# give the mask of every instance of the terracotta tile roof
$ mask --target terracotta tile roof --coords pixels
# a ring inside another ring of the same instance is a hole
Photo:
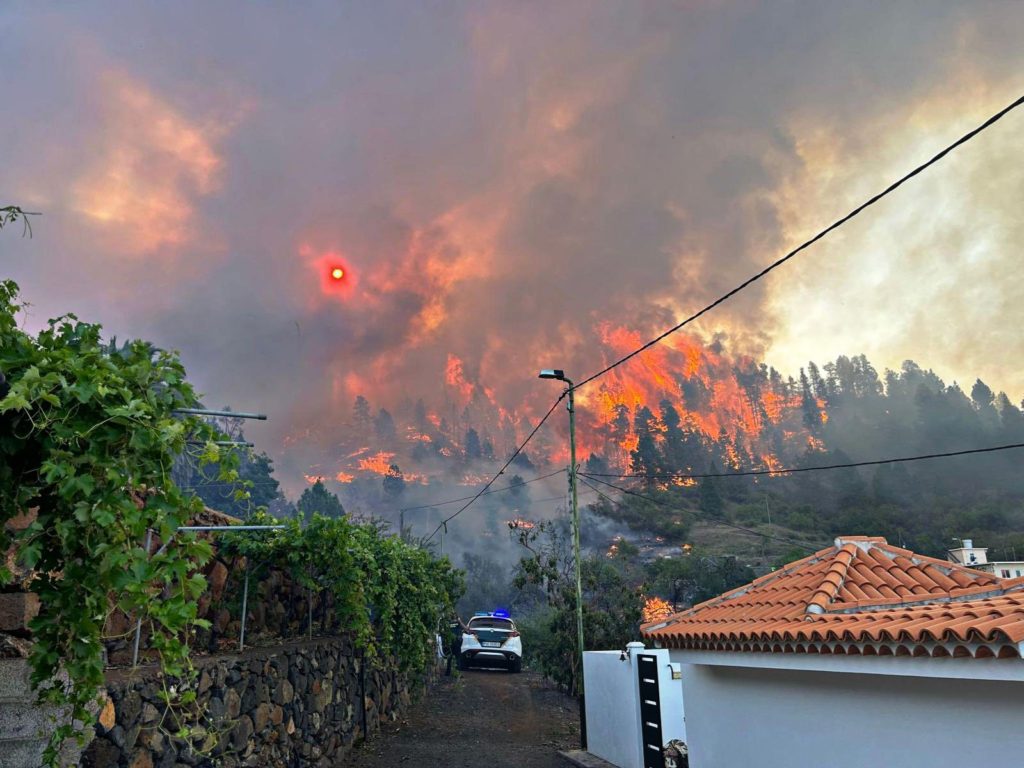
[[[642,635],[666,647],[718,650],[924,656],[1019,657],[1024,643],[1024,579],[999,579],[993,575],[889,545],[883,537],[837,537],[834,545],[693,608],[641,627]]]

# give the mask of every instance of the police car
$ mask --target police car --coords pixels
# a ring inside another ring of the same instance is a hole
[[[473,666],[492,666],[505,665],[509,672],[518,673],[522,667],[522,646],[520,634],[507,611],[495,611],[493,612],[478,612],[470,619],[463,633],[458,662],[460,670]]]

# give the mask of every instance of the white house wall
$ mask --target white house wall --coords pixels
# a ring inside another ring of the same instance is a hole
[[[962,768],[967,765],[1024,765],[1024,683],[1003,681],[925,678],[688,664],[682,670],[691,768],[917,768]]]
[[[620,651],[595,651],[584,653],[585,696],[587,725],[587,751],[621,768],[642,768],[642,752],[636,670],[629,660],[620,661]]]
[[[658,675],[662,717],[659,730],[661,737],[659,748],[670,740],[686,738],[681,680],[673,679],[669,650],[645,649],[641,643],[630,643],[627,658],[622,660],[620,651],[597,651],[584,653],[584,664],[588,751],[620,768],[643,768],[643,751],[638,677],[639,655],[654,656],[656,669],[646,672]]]

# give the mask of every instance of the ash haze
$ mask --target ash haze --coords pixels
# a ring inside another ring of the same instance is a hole
[[[0,271],[21,283],[33,326],[67,310],[104,323],[109,332],[179,349],[207,404],[268,411],[272,421],[250,430],[291,490],[348,419],[356,393],[387,406],[406,398],[442,399],[453,358],[465,378],[491,388],[498,403],[525,418],[544,412],[555,391],[533,373],[546,364],[585,374],[606,362],[600,328],[612,326],[650,335],[730,288],[1022,93],[1024,5],[1014,2],[694,2],[564,3],[155,3],[5,4],[0,13],[0,67],[5,74],[0,201],[42,211],[32,239],[0,239]],[[879,368],[913,359],[968,387],[977,376],[1019,401],[1024,391],[1024,283],[1019,246],[1024,239],[1024,114],[1013,114],[965,149],[703,321],[699,329],[792,375],[808,360],[866,353]],[[338,264],[346,280],[329,280]]]

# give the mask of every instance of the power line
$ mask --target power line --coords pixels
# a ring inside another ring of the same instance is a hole
[[[989,118],[984,122],[896,181],[797,247],[710,304],[640,347],[575,385],[577,389],[602,376],[709,312],[783,264],[891,193],[908,181],[942,159],[950,153],[973,138],[1024,103],[1024,95]]]
[[[483,487],[479,492],[468,500],[465,505],[448,517],[442,520],[426,540],[431,540],[442,528],[446,529],[447,523],[457,517],[483,495],[514,461],[553,413],[566,394],[564,391],[555,401],[551,407],[496,474]]]
[[[582,482],[604,499],[610,503],[618,505],[617,501],[606,494],[591,483],[580,473],[576,476],[578,476]]]
[[[705,514],[713,521],[722,525],[765,539],[773,540],[803,549],[809,552],[817,551],[800,542],[785,538],[763,533],[753,529],[731,523],[721,518]],[[677,509],[676,504],[652,497],[627,489],[589,475],[590,479],[628,495],[642,499],[658,505]],[[620,506],[621,502],[613,502]]]
[[[567,494],[561,494],[561,495],[538,499],[530,499],[529,501],[531,505],[554,501],[563,501],[568,505]],[[584,495],[590,493],[590,491],[584,491],[579,494]],[[565,470],[559,470],[560,472]]]
[[[508,491],[561,474],[564,470],[560,469],[547,474],[530,479],[521,483],[487,491],[479,495],[481,496],[504,492]],[[438,507],[475,498],[475,496],[466,496],[462,497],[434,503],[402,508],[399,511],[405,512]]]
[[[579,474],[596,479],[600,477],[619,478],[682,479],[700,479],[789,474],[794,473],[880,465],[996,452],[1006,450],[1024,448],[1024,443],[1016,443],[975,449],[874,460],[807,467],[756,470],[722,473],[684,474],[680,473],[626,474],[593,473],[581,472]]]

